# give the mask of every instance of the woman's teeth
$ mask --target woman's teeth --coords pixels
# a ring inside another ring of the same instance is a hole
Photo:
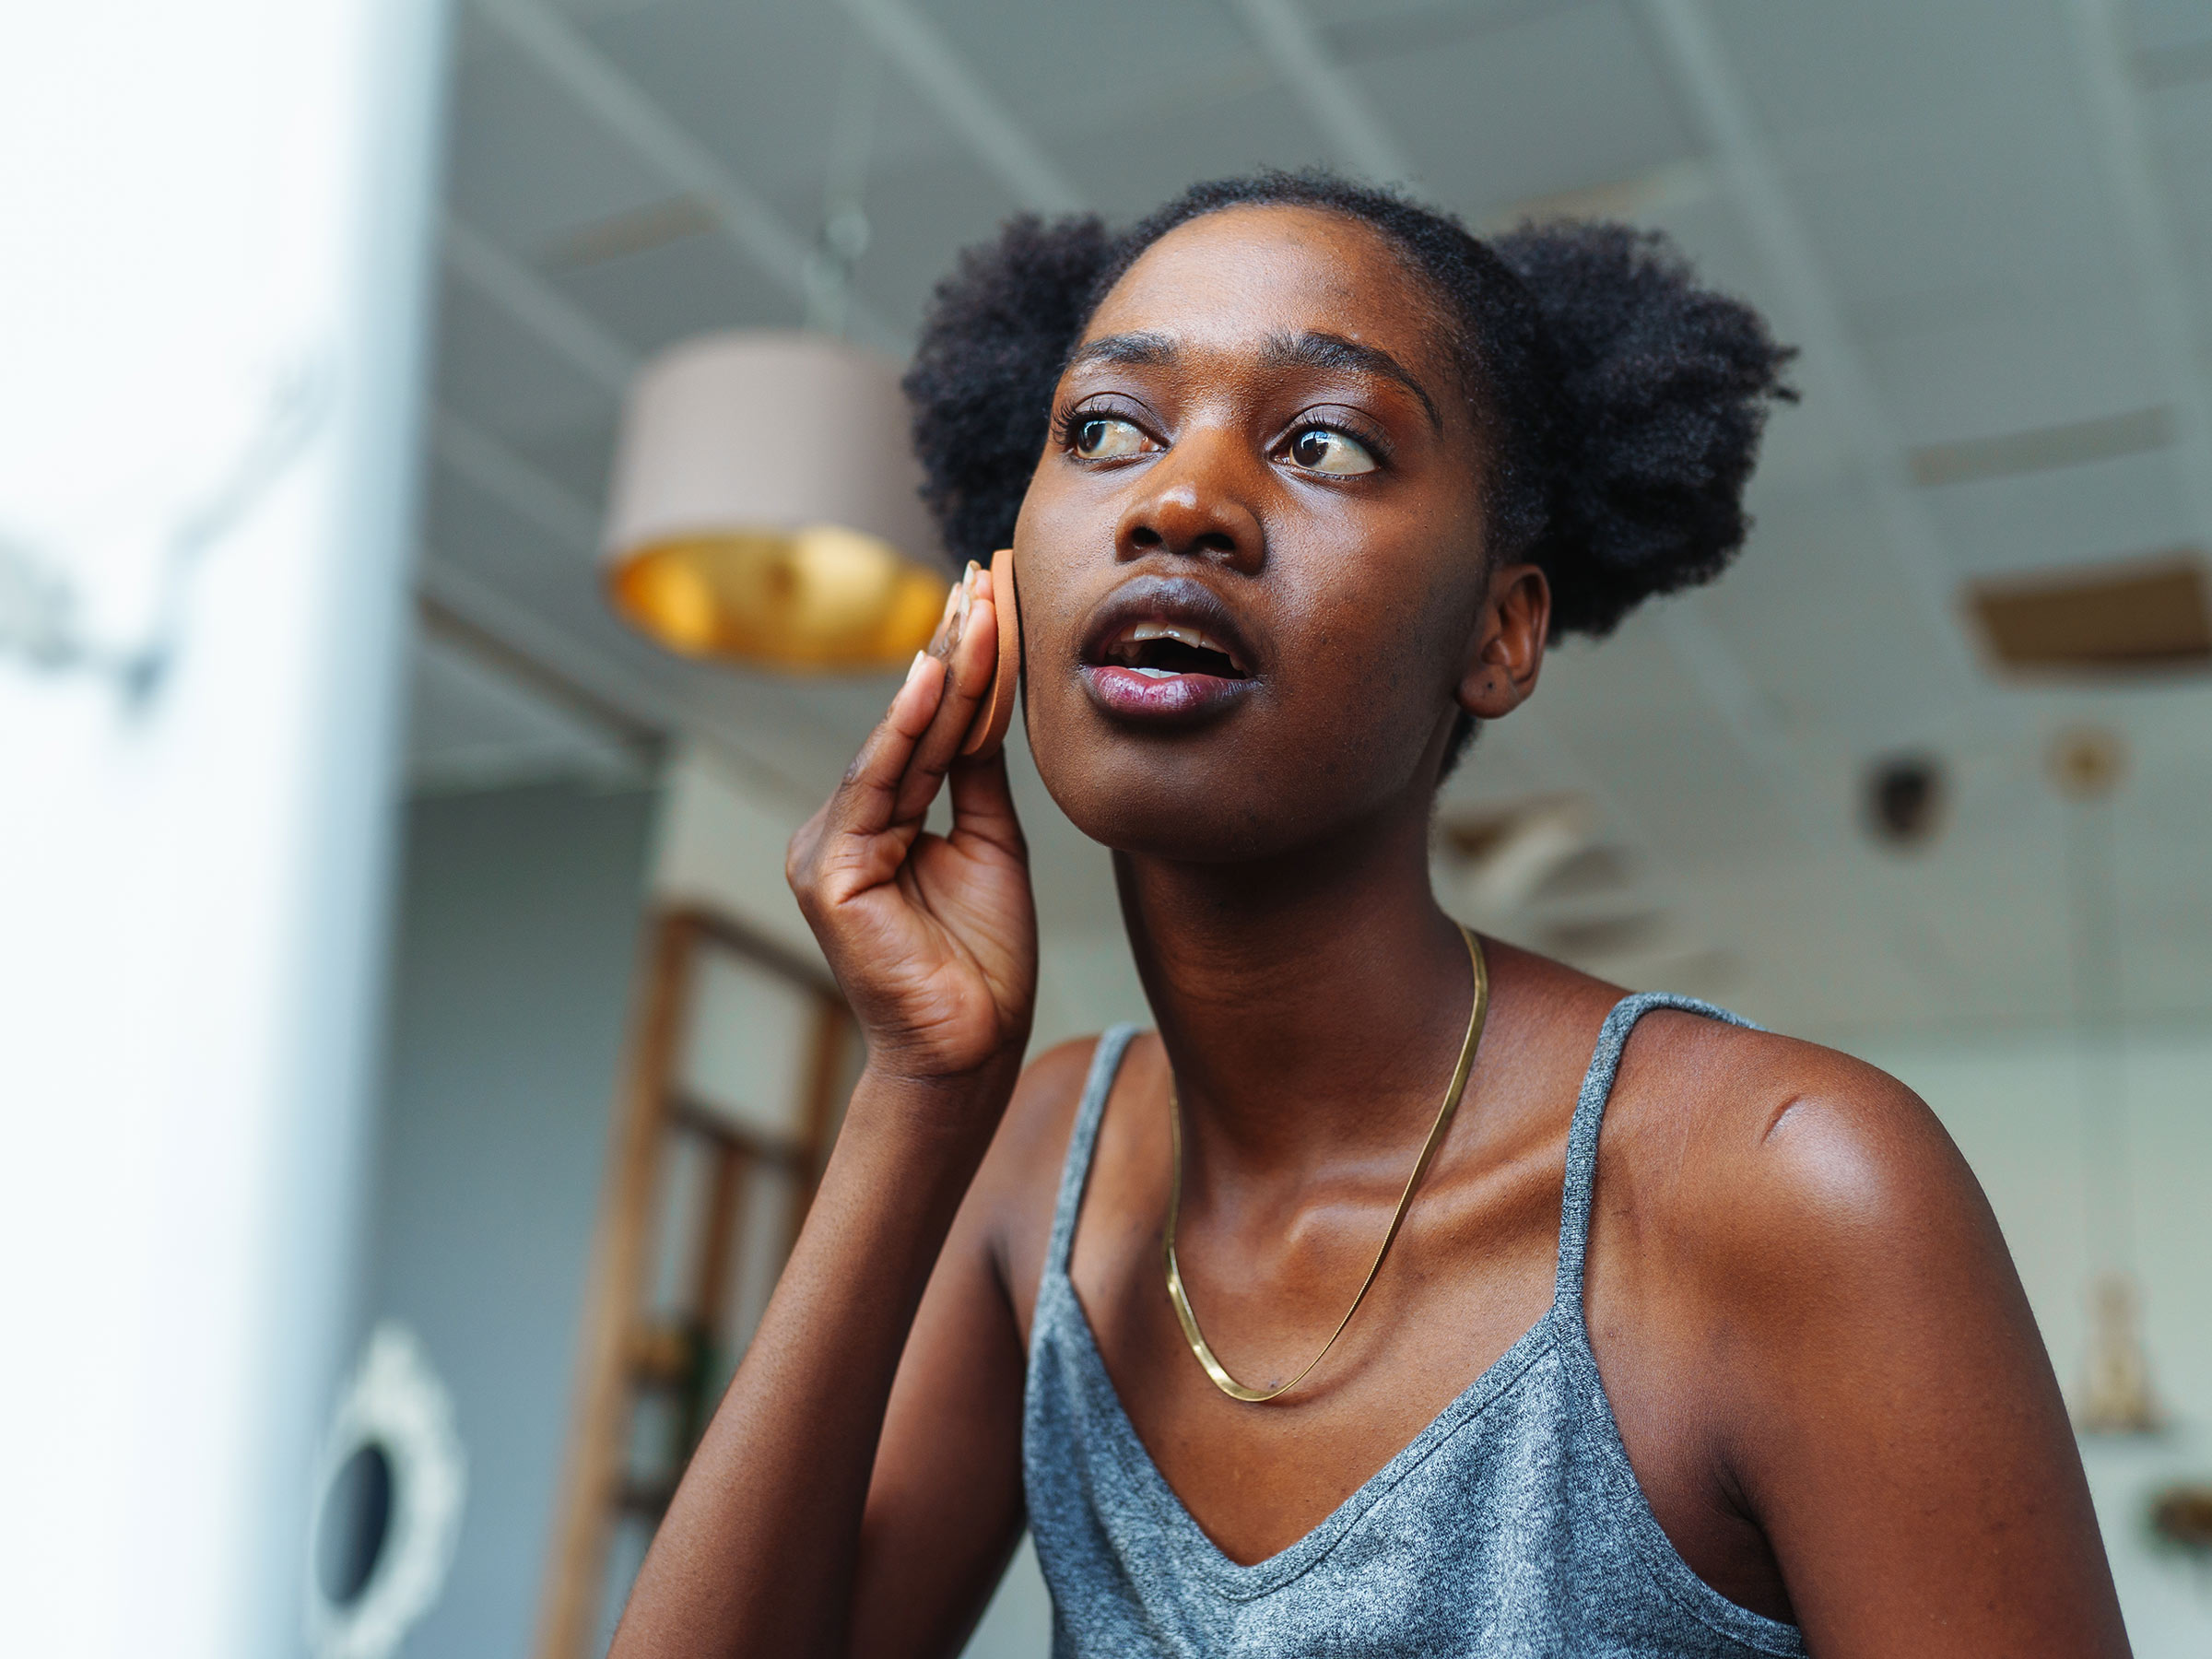
[[[1084,670],[1084,684],[1097,705],[1110,714],[1133,721],[1186,724],[1209,719],[1235,706],[1252,688],[1253,673],[1219,639],[1190,622],[1154,618],[1122,624]]]
[[[1186,646],[1195,646],[1201,651],[1221,651],[1221,647],[1194,629],[1186,629],[1173,621],[1140,621],[1127,632],[1131,640],[1182,640]]]
[[[1162,621],[1147,621],[1135,625],[1126,636],[1133,643],[1161,639],[1176,641],[1194,648],[1213,651],[1228,655],[1227,650],[1199,629]]]
[[[1110,663],[1149,679],[1163,679],[1194,673],[1242,677],[1229,649],[1201,629],[1159,619],[1133,624],[1117,638],[1108,653]]]

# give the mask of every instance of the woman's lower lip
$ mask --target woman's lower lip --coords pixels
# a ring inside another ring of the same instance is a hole
[[[1234,702],[1254,682],[1203,674],[1149,675],[1120,665],[1082,665],[1083,682],[1094,703],[1106,712],[1125,718],[1169,723],[1200,719]]]

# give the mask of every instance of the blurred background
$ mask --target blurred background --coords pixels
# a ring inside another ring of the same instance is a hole
[[[2137,1653],[2212,1652],[2212,18],[2193,0],[1127,0],[1108,8],[987,0],[221,1],[190,20],[90,0],[6,47],[6,360],[23,367],[0,401],[0,1085],[11,1420],[41,1424],[1,1548],[43,1652],[596,1656],[687,1451],[773,1284],[858,1060],[849,1021],[781,879],[782,850],[874,724],[943,591],[900,441],[895,380],[935,281],[1012,213],[1139,215],[1197,177],[1317,163],[1409,187],[1481,229],[1581,214],[1658,226],[1802,349],[1801,402],[1770,428],[1747,551],[1725,580],[1555,654],[1533,705],[1488,730],[1439,808],[1437,889],[1469,922],[1634,986],[1688,990],[1885,1066],[1930,1100],[1990,1194],[2072,1405]],[[1037,1046],[1144,1013],[1101,853],[1061,819],[1013,740],[1044,930]],[[1025,1551],[971,1649],[992,1659],[1047,1651],[1050,1610]],[[85,88],[118,119],[85,130]]]

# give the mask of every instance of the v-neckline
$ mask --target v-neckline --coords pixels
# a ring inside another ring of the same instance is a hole
[[[1562,1302],[1557,1294],[1525,1331],[1404,1445],[1313,1526],[1282,1548],[1248,1565],[1230,1559],[1198,1522],[1161,1472],[1122,1401],[1072,1278],[1064,1267],[1051,1277],[1053,1291],[1065,1300],[1082,1362],[1089,1369],[1091,1389],[1103,1403],[1110,1428],[1128,1472],[1171,1529],[1181,1533],[1193,1556],[1221,1593],[1235,1600],[1256,1599],[1301,1574],[1332,1550],[1365,1513],[1453,1434],[1510,1387],[1558,1338]],[[1049,1311],[1041,1307],[1036,1317],[1040,1334]]]

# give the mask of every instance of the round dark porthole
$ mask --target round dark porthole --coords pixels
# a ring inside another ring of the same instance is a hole
[[[370,1583],[385,1551],[391,1525],[394,1477],[391,1455],[382,1441],[371,1441],[360,1444],[344,1463],[327,1488],[317,1538],[316,1579],[325,1598],[335,1607],[346,1608],[359,1601]]]
[[[465,1498],[467,1462],[455,1432],[452,1399],[410,1332],[389,1322],[380,1324],[337,1407],[317,1465],[304,1555],[307,1651],[314,1659],[397,1659],[408,1632],[436,1602],[450,1570]]]

